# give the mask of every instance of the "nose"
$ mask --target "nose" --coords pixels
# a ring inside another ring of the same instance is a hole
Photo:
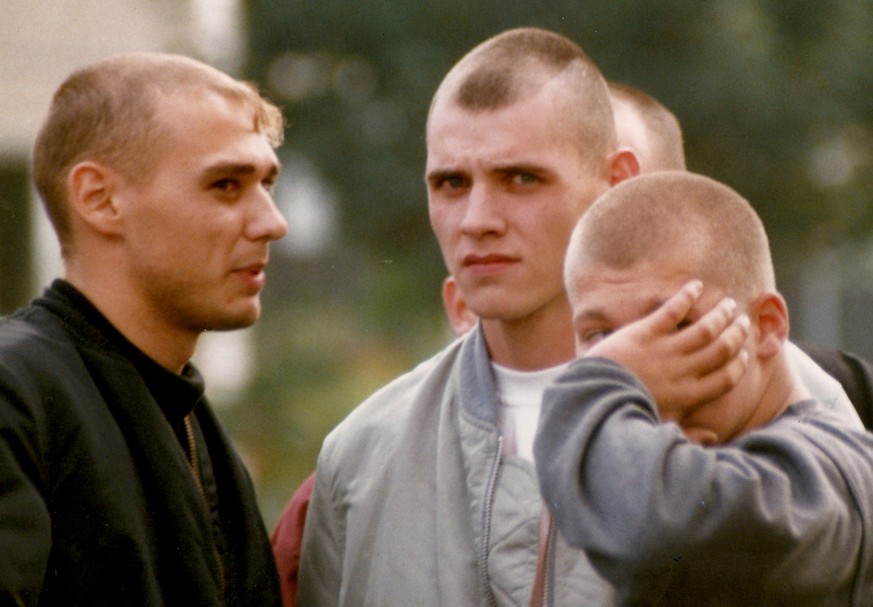
[[[465,234],[478,237],[488,234],[500,234],[505,230],[505,224],[500,213],[500,203],[496,192],[484,182],[474,183],[470,189],[464,214],[461,225],[461,231]]]
[[[277,207],[271,194],[265,190],[259,194],[258,199],[255,204],[255,209],[246,227],[246,234],[247,238],[254,241],[261,240],[271,241],[280,239],[286,235],[288,230],[288,223]]]

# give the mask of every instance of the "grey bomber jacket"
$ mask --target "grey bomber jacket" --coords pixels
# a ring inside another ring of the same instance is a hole
[[[316,484],[307,515],[299,580],[299,603],[305,607],[360,607],[411,606],[419,607],[528,605],[537,565],[538,537],[543,508],[533,465],[518,457],[501,455],[501,441],[496,425],[496,391],[481,327],[381,389],[351,413],[326,439],[318,461]],[[612,590],[594,571],[581,551],[572,549],[554,535],[548,545],[545,604],[560,607],[609,605]]]

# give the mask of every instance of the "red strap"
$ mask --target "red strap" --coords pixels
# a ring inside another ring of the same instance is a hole
[[[540,520],[539,535],[537,553],[537,565],[530,603],[530,607],[544,607],[545,605],[547,579],[549,547],[552,528],[552,520],[548,510],[544,505]]]

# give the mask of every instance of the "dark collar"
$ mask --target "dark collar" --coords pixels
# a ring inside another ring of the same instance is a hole
[[[128,360],[137,370],[168,420],[175,426],[203,399],[205,385],[202,376],[192,364],[187,363],[180,374],[173,373],[160,365],[133,344],[79,291],[71,283],[58,278],[33,304],[45,308],[62,319],[76,339],[81,342],[99,346]]]

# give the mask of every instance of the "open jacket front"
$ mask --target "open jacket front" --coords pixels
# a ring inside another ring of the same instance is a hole
[[[533,465],[517,456],[502,456],[497,421],[496,390],[481,328],[458,341],[370,397],[327,437],[317,468],[316,485],[307,516],[299,581],[299,604],[309,606],[375,607],[389,605],[413,605],[417,607],[529,605],[539,558],[548,558],[544,572],[545,586],[544,606],[609,605],[612,589],[595,574],[583,552],[569,548],[555,536],[539,557],[538,542],[543,507]]]
[[[0,604],[87,606],[278,605],[279,597],[275,568],[248,474],[204,401],[194,411],[214,474],[226,549],[221,565],[214,549],[213,529],[181,445],[137,369],[95,315],[93,307],[86,318],[73,287],[58,282],[40,299],[0,324]]]

